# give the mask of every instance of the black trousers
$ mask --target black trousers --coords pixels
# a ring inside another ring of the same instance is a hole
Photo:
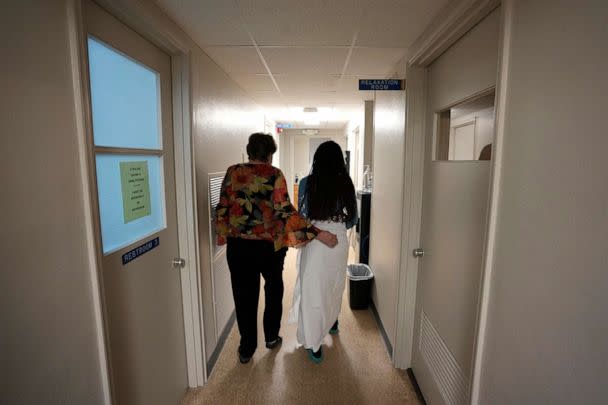
[[[235,305],[238,328],[241,336],[239,351],[242,356],[251,357],[257,348],[257,315],[260,286],[260,275],[264,278],[265,304],[263,323],[265,339],[268,342],[275,340],[279,335],[282,312],[282,301],[284,289],[282,273],[287,248],[275,252],[273,242],[235,238],[229,238],[227,245],[227,259],[231,275],[232,288]]]

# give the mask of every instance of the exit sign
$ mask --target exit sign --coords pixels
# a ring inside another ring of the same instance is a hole
[[[359,79],[359,90],[403,90],[403,84],[404,80],[398,79]]]

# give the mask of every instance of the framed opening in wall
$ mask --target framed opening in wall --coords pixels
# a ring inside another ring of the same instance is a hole
[[[437,113],[435,121],[436,123],[434,157],[434,161],[462,161],[491,160],[494,131],[494,110],[495,90],[493,89],[483,94],[470,100],[464,101]]]

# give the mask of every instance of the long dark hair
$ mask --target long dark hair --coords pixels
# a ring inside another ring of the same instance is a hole
[[[310,219],[319,220],[328,220],[340,222],[348,222],[356,216],[356,200],[354,186],[346,167],[342,151],[339,145],[333,141],[328,141],[321,144],[315,152],[311,171],[308,177],[304,199]]]

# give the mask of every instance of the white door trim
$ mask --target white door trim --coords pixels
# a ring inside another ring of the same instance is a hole
[[[460,0],[451,2],[428,24],[425,30],[412,46],[408,63],[414,66],[427,67],[437,58],[467,32],[500,5],[501,0]]]
[[[101,253],[99,237],[96,231],[99,227],[96,217],[96,203],[95,188],[91,186],[92,172],[94,168],[90,159],[92,147],[90,133],[89,101],[87,90],[88,77],[86,55],[84,51],[86,46],[86,37],[81,0],[71,0],[66,3],[66,9],[68,17],[68,33],[72,81],[74,96],[75,117],[77,132],[79,159],[81,171],[81,181],[85,212],[85,224],[90,277],[96,328],[96,334],[103,400],[104,404],[109,405],[113,403],[110,366],[108,358],[106,327],[104,312],[101,271]]]
[[[191,84],[190,71],[190,45],[187,41],[168,29],[165,21],[161,21],[164,17],[155,7],[132,1],[94,0],[109,12],[170,55],[172,66],[172,90],[176,192],[177,202],[179,255],[186,260],[186,266],[180,270],[182,294],[188,382],[189,387],[196,387],[204,385],[208,378],[204,362],[205,357],[204,330],[198,244],[194,162],[192,144]],[[80,90],[75,95],[85,107],[89,105],[87,86],[88,81],[86,51],[86,33],[82,17],[83,0],[69,0],[68,9],[73,16],[78,38],[76,44],[71,44],[79,62],[78,70],[76,74],[81,84]],[[86,142],[87,182],[89,205],[93,207],[95,194],[89,180],[94,178],[94,164],[91,160],[89,134],[92,130],[86,107],[77,111],[84,123],[81,135]],[[91,226],[92,239],[96,241],[95,265],[95,293],[99,302],[100,312],[103,307],[100,279],[100,240]],[[108,366],[106,325],[101,322],[103,327],[99,330],[99,339],[104,342],[102,367],[106,369],[105,378],[111,380],[111,372]],[[110,397],[111,386],[107,390]]]
[[[462,0],[449,4],[429,26],[415,43],[408,63],[406,77],[406,129],[404,159],[404,175],[402,223],[402,248],[399,275],[398,296],[396,306],[397,322],[393,361],[394,365],[399,368],[410,368],[412,356],[417,282],[419,263],[412,255],[412,250],[419,247],[422,216],[422,199],[424,164],[424,139],[426,135],[427,94],[427,68],[433,61],[492,11],[503,3],[499,0]],[[475,352],[471,398],[476,405],[478,399],[480,371],[487,319],[487,309],[490,292],[489,288],[497,213],[497,207],[504,121],[504,100],[505,94],[497,95],[495,135],[496,139],[492,154],[488,221],[482,259],[482,287],[480,291],[480,305],[478,309],[477,334],[474,351]],[[505,89],[507,71],[506,66],[508,51],[508,37],[503,35],[498,45],[502,58],[500,66],[499,86]],[[510,0],[506,0],[507,6],[501,10],[505,21],[505,8],[510,9],[512,5]],[[506,27],[511,26],[508,17]]]
[[[415,315],[416,295],[418,271],[418,259],[412,255],[413,250],[420,247],[424,161],[427,101],[427,68],[408,65],[406,71],[406,133],[404,145],[404,174],[402,224],[400,267],[398,285],[396,329],[395,344],[393,350],[393,361],[396,368],[411,368]]]
[[[495,254],[497,221],[499,210],[498,204],[502,179],[501,175],[505,126],[505,109],[508,92],[509,70],[511,43],[512,18],[514,5],[512,0],[503,0],[499,44],[499,55],[495,107],[495,121],[494,146],[492,152],[492,161],[490,179],[490,192],[485,245],[482,260],[482,274],[477,322],[477,329],[475,335],[471,389],[470,396],[472,405],[478,405],[481,386],[481,375],[488,320],[489,303],[491,295],[491,284]]]
[[[197,227],[198,221],[196,206],[195,177],[191,130],[190,67],[190,57],[186,53],[172,54],[174,126],[174,143],[177,210],[178,216],[178,239],[180,256],[186,260],[186,266],[181,269],[181,279],[185,336],[186,340],[186,354],[188,370],[188,382],[190,387],[203,386],[207,379],[206,369],[204,359],[206,358],[204,340],[201,281],[200,277],[199,246]]]

